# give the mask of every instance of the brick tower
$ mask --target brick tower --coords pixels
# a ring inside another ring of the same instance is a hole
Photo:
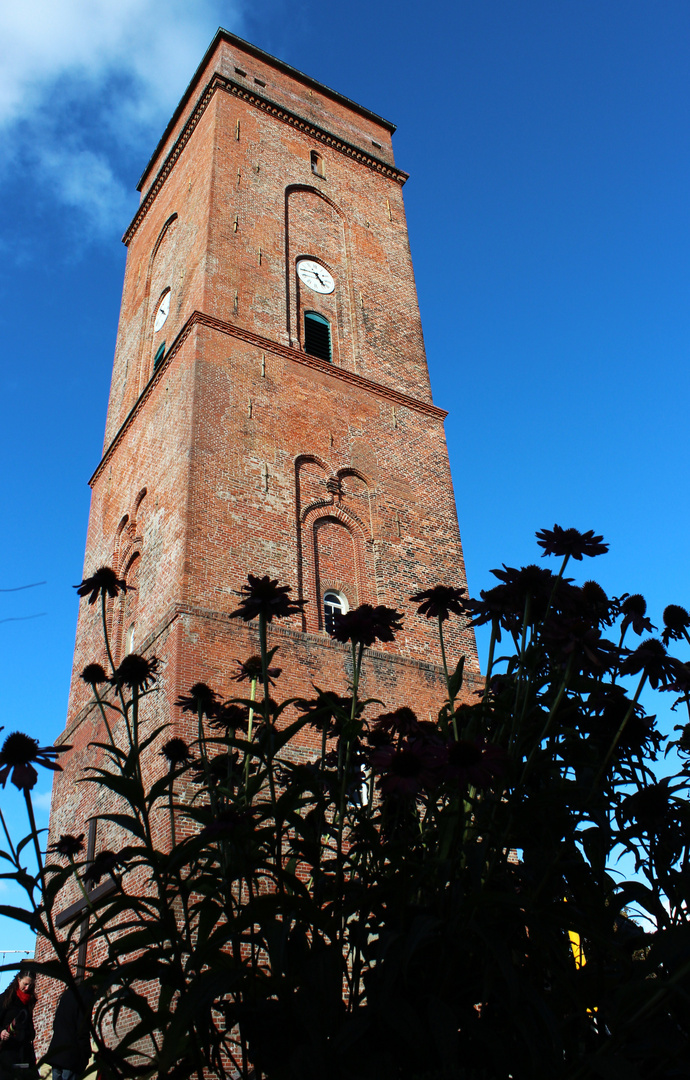
[[[278,578],[307,602],[303,616],[271,627],[270,644],[280,644],[280,697],[312,694],[312,684],[346,693],[348,649],[333,642],[325,631],[332,612],[365,603],[390,605],[405,613],[404,629],[393,644],[367,652],[362,692],[393,707],[408,703],[425,720],[436,713],[445,694],[435,624],[416,614],[409,594],[438,583],[466,583],[443,426],[445,413],[432,403],[402,198],[405,175],[394,164],[390,123],[223,30],[216,35],[141,178],[141,204],[124,237],[128,255],[102,461],[94,471],[84,575],[110,564],[133,588],[114,602],[109,614],[115,660],[132,650],[161,658],[161,679],[155,709],[174,726],[183,722],[173,700],[199,680],[230,697],[236,662],[257,651],[256,627],[228,619],[248,571]],[[104,660],[98,608],[81,604],[67,725],[61,740],[73,745],[53,788],[52,833],[81,832],[93,811],[91,786],[73,783],[93,754],[88,744],[103,737],[80,672],[88,662]],[[466,693],[480,680],[474,636],[455,621],[448,624],[449,653],[466,655]]]

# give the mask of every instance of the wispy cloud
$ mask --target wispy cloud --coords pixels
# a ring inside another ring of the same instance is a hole
[[[49,789],[48,791],[32,794],[32,802],[35,809],[40,811],[49,812],[51,805],[51,797],[52,793]]]
[[[135,160],[143,166],[219,23],[240,32],[243,0],[85,0],[26,0],[22,3],[0,5],[0,121],[4,163],[0,182],[24,168],[45,198],[76,210],[83,218],[83,226],[96,236],[109,235],[123,226],[137,202],[131,192]],[[128,165],[123,171],[123,151]]]

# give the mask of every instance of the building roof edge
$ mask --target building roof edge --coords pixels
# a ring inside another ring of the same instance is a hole
[[[141,191],[147,177],[187,104],[204,70],[221,40],[238,46],[251,55],[270,64],[286,74],[296,78],[312,88],[317,90],[387,129],[392,135],[396,129],[396,125],[354,101],[238,36],[224,29],[219,27],[181,98],[138,182],[136,190]]]

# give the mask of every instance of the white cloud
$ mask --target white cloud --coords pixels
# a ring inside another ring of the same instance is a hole
[[[51,798],[52,793],[49,789],[48,791],[32,794],[32,802],[36,810],[50,812]]]
[[[220,22],[232,31],[240,28],[243,0],[94,0],[25,0],[0,5],[0,128],[3,140],[4,176],[14,167],[28,168],[47,196],[84,213],[84,224],[100,235],[123,227],[136,202],[118,170],[118,149],[134,150],[143,167]]]
[[[44,173],[46,184],[52,184],[55,196],[67,206],[79,209],[84,213],[88,225],[98,234],[107,234],[112,224],[127,220],[137,202],[116,177],[106,157],[86,149],[64,150],[54,147],[44,149],[39,156],[40,166]]]
[[[240,5],[234,0],[159,0],[25,0],[20,4],[0,5],[0,123],[6,124],[31,114],[46,97],[51,85],[66,77],[89,81],[97,85],[114,75],[127,75],[139,83],[142,116],[154,117],[163,109],[170,109],[188,81],[220,20],[237,25]]]

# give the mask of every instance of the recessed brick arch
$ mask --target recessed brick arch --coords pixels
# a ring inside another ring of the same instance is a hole
[[[354,467],[349,466],[339,470],[336,475],[341,486],[340,505],[348,512],[359,520],[364,528],[368,530],[370,538],[374,539],[377,533],[376,489],[371,479],[365,473]],[[357,481],[362,488],[356,491]],[[356,482],[347,484],[348,479]]]
[[[135,519],[143,500],[147,494],[147,488],[144,486],[139,492],[135,500],[134,507],[134,515]]]
[[[301,597],[310,601],[305,610],[305,629],[315,633],[323,629],[321,605],[324,592],[332,588],[344,593],[352,607],[365,602],[376,603],[374,567],[369,536],[360,521],[342,507],[332,504],[310,506],[304,514],[300,523],[301,581]]]
[[[165,259],[165,250],[174,238],[179,215],[175,212],[168,217],[161,230],[151,251],[148,263],[146,281],[142,306],[142,318],[138,364],[138,392],[140,393],[151,375],[148,361],[153,341],[153,317],[155,313],[152,309],[152,303],[156,304],[163,289],[172,287],[172,268],[167,266],[169,259]]]
[[[333,472],[328,463],[320,457],[314,454],[304,454],[297,457],[294,464],[295,475],[296,508],[297,520],[299,521],[304,510],[314,502],[315,487],[319,484],[320,475],[325,479]]]
[[[106,615],[113,657],[116,663],[123,657],[124,637],[130,624],[135,620],[139,589],[139,574],[143,542],[141,532],[137,524],[137,515],[148,490],[144,486],[134,500],[132,513],[123,515],[116,530],[112,561],[112,566],[119,578],[125,581],[128,587],[127,592],[114,599],[109,598],[106,607]]]
[[[303,347],[303,318],[305,309],[312,310],[329,321],[331,328],[332,363],[354,370],[358,348],[357,344],[358,326],[355,314],[355,299],[352,270],[350,226],[346,213],[331,199],[311,184],[292,184],[285,188],[285,257],[286,327],[290,344],[298,348]],[[323,263],[335,279],[336,287],[332,294],[318,294],[301,285],[296,274],[296,260],[306,256]]]
[[[141,552],[136,542],[128,551],[122,564],[121,577],[125,580],[128,590],[117,598],[116,607],[113,612],[112,629],[112,649],[115,662],[119,663],[125,653],[126,637],[129,627],[136,624],[139,590],[139,573],[141,566]]]

